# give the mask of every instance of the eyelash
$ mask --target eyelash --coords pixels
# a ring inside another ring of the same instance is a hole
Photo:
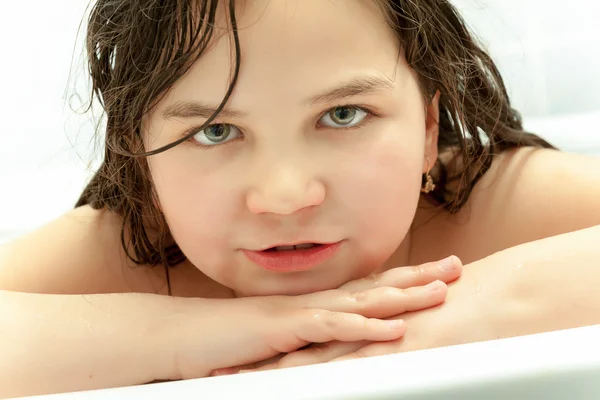
[[[369,107],[353,104],[342,104],[331,107],[321,114],[317,120],[318,122],[326,115],[337,108],[355,108],[363,111],[367,114],[363,120],[358,125],[347,127],[334,128],[325,126],[320,129],[331,129],[337,131],[347,131],[361,128],[370,122],[375,117],[381,116]],[[209,146],[203,145],[194,140],[194,135],[184,142],[185,143],[198,148],[198,147],[204,150],[208,150],[236,141],[236,139],[218,144],[211,145]],[[201,130],[202,124],[191,127],[182,136],[184,137]],[[229,124],[218,122],[213,121],[210,125],[205,126],[204,129],[208,128],[209,126],[222,124],[227,125]]]

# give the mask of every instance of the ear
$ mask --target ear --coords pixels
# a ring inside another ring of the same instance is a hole
[[[426,136],[425,141],[423,173],[425,173],[432,168],[438,156],[439,117],[440,114],[439,109],[440,92],[438,89],[426,108]],[[429,162],[428,164],[427,158]]]

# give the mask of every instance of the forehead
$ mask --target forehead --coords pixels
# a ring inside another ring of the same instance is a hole
[[[258,91],[276,96],[309,96],[316,91],[359,74],[383,75],[394,80],[399,62],[400,47],[397,37],[387,23],[377,1],[367,0],[245,0],[237,3],[236,14],[241,50],[241,66],[236,89],[230,103],[247,103]],[[230,32],[226,4],[218,11],[214,41],[195,63],[191,70],[172,87],[165,99],[194,100],[200,96],[205,100],[218,103],[227,90],[232,74],[235,55],[232,36]]]

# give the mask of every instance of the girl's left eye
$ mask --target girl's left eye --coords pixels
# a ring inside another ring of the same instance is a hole
[[[319,123],[331,128],[350,128],[359,125],[370,113],[366,110],[357,106],[339,106],[330,110],[320,118]]]

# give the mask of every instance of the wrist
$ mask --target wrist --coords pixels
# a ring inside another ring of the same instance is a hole
[[[197,299],[153,295],[154,310],[151,307],[147,320],[145,340],[143,344],[147,363],[151,366],[152,380],[178,380],[182,379],[180,371],[178,356],[187,345],[189,328],[186,328],[192,318],[193,304]],[[198,337],[196,341],[201,342],[200,333],[198,332]]]
[[[440,321],[444,334],[440,336],[440,346],[457,345],[495,339],[501,337],[502,327],[506,322],[506,318],[512,309],[518,309],[518,304],[505,294],[506,286],[500,281],[503,277],[497,277],[490,273],[489,269],[493,269],[496,261],[491,257],[465,265],[461,276],[456,282],[449,284],[447,297],[440,314]]]
[[[223,335],[220,322],[223,316],[220,306],[225,301],[220,299],[186,298],[159,296],[161,304],[160,310],[151,321],[148,329],[149,347],[153,350],[149,358],[154,366],[153,371],[154,380],[177,380],[203,377],[207,376],[215,369],[219,367],[217,360],[221,357],[223,349],[219,350],[214,346]]]
[[[533,294],[530,287],[531,281],[527,271],[530,261],[520,253],[521,249],[513,248],[482,259],[465,266],[461,278],[449,288],[447,302],[452,308],[445,321],[451,325],[445,327],[450,333],[449,340],[454,344],[469,343],[518,336],[537,332],[534,321],[541,314],[547,312],[548,303]]]

